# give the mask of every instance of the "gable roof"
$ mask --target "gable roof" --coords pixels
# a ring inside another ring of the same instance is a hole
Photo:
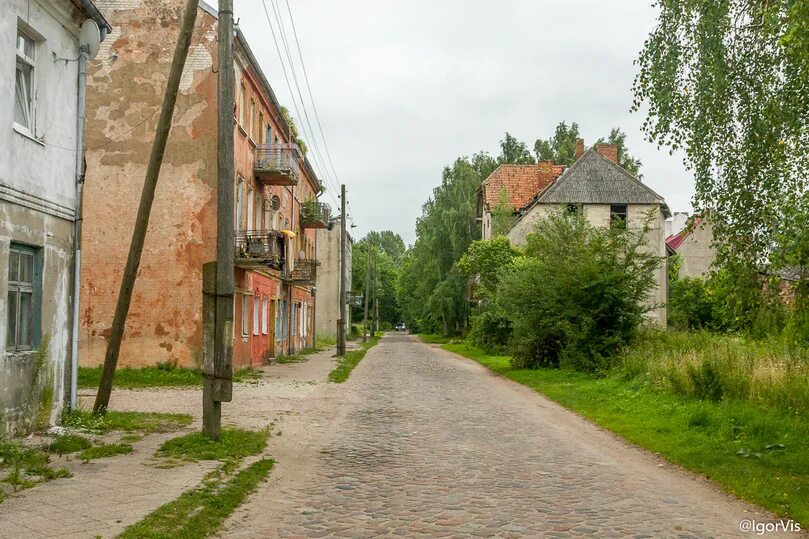
[[[562,174],[564,167],[560,165],[556,165],[549,161],[543,161],[535,165],[501,164],[482,183],[486,207],[493,208],[499,203],[501,190],[506,189],[510,203],[516,211],[528,205]]]
[[[702,221],[701,217],[696,216],[683,230],[666,238],[666,244],[674,253],[682,244],[694,231],[700,224]]]
[[[591,204],[658,204],[666,217],[670,217],[670,211],[663,198],[616,163],[600,154],[595,147],[591,147],[540,196],[537,202],[561,204],[568,203]]]

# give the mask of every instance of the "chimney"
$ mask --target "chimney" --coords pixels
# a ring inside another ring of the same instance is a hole
[[[584,151],[584,143],[583,139],[577,139],[576,144],[574,159],[575,162],[577,160],[583,155]]]
[[[617,145],[613,144],[596,144],[596,150],[599,154],[613,162],[617,164],[618,162],[618,150]]]

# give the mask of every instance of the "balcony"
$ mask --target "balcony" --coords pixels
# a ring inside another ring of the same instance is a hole
[[[294,269],[285,271],[282,277],[284,280],[293,284],[310,285],[314,285],[316,280],[316,270],[318,263],[316,260],[306,259],[301,260],[296,260],[294,264]]]
[[[308,228],[321,229],[328,227],[330,216],[330,207],[326,204],[313,201],[307,201],[301,204],[300,211],[300,223],[303,228]]]
[[[269,268],[281,270],[284,266],[285,258],[285,237],[278,232],[258,231],[238,231],[235,235],[235,266],[246,269],[265,269]]]
[[[254,175],[258,181],[264,185],[270,185],[293,186],[298,184],[302,155],[298,145],[294,144],[270,144],[258,145],[255,150]]]

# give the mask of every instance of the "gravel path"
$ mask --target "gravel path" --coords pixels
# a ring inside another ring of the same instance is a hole
[[[279,424],[284,435],[273,439],[272,454],[280,461],[269,482],[231,517],[221,535],[225,537],[351,537],[390,536],[472,537],[479,536],[515,537],[530,536],[555,537],[738,537],[741,519],[772,521],[772,517],[717,491],[714,487],[623,442],[528,389],[495,376],[477,364],[421,342],[412,336],[389,335],[365,357],[344,385],[321,384],[309,400],[289,412],[297,415]]]

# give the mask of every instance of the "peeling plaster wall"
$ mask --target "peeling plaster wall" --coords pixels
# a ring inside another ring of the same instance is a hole
[[[84,210],[80,356],[81,365],[90,366],[102,364],[173,52],[181,24],[183,0],[103,0],[95,2],[114,28],[88,70],[87,163]],[[199,366],[201,359],[202,314],[201,273],[203,264],[215,259],[216,198],[216,100],[217,76],[213,70],[216,59],[216,19],[200,8],[180,88],[170,134],[158,184],[118,366],[140,366],[175,360],[184,366]]]
[[[73,267],[77,122],[78,62],[56,61],[60,59],[75,59],[78,55],[78,28],[85,18],[70,1],[4,0],[0,5],[0,51],[0,94],[7,97],[6,106],[0,107],[0,345],[0,430],[15,431],[29,425],[35,414],[52,423],[58,420],[65,402],[70,361],[71,293]],[[49,339],[47,358],[36,389],[32,392],[36,351],[14,352],[6,350],[9,245],[13,242],[37,248],[41,264],[41,305],[38,319],[41,337]],[[36,49],[34,130],[26,135],[13,128],[15,81],[14,72],[17,25],[27,28],[38,40]],[[52,390],[53,401],[43,399],[42,387]]]

